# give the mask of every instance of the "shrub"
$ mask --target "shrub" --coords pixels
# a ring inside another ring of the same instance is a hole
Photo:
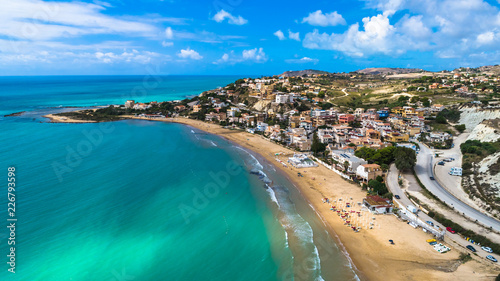
[[[464,124],[460,124],[462,125],[456,125],[454,126],[456,130],[460,132],[461,133],[463,133],[465,131],[466,127]]]
[[[472,256],[471,258],[470,254],[461,253],[459,257],[459,259],[463,262],[461,263],[466,263],[468,261],[472,260]]]

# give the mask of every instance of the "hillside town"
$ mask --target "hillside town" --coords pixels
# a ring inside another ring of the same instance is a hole
[[[361,148],[378,150],[391,146],[404,146],[418,150],[412,143],[418,140],[437,148],[451,148],[453,136],[465,130],[462,125],[452,125],[458,121],[456,105],[466,103],[496,106],[500,87],[499,73],[460,68],[451,72],[430,73],[420,70],[414,73],[396,74],[389,72],[383,74],[370,72],[340,73],[328,73],[309,71],[307,75],[302,72],[285,73],[278,76],[240,79],[229,85],[205,92],[193,98],[180,101],[140,103],[130,100],[125,103],[125,108],[145,117],[151,118],[183,116],[221,125],[228,128],[245,130],[253,134],[259,134],[273,141],[294,149],[299,152],[311,152],[317,157],[352,178],[367,182],[381,171],[387,171],[388,165],[379,165],[357,156]],[[451,169],[457,175],[462,175]]]

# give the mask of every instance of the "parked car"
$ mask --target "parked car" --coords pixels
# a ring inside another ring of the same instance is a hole
[[[489,256],[486,256],[486,258],[494,262],[497,262],[497,259],[491,255],[487,255]]]
[[[432,226],[434,226],[433,222],[431,221],[426,221],[426,223]]]
[[[482,246],[481,249],[489,253],[492,253],[493,252],[491,248],[490,247]]]
[[[436,164],[441,165],[442,165],[442,166],[446,164],[442,161],[441,161]]]
[[[455,231],[450,227],[446,227],[446,230],[453,234],[457,233],[455,232],[457,231]]]
[[[467,246],[466,247],[466,248],[473,252],[476,252],[476,250],[473,246],[469,245]]]
[[[400,196],[398,195],[393,196],[397,199],[400,199]]]
[[[431,176],[430,179],[431,180],[435,180],[435,178]]]

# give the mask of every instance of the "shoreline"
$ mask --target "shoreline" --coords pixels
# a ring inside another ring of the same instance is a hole
[[[346,227],[341,219],[330,211],[328,204],[321,203],[322,198],[353,197],[354,201],[359,202],[366,194],[361,187],[346,181],[336,174],[322,166],[313,168],[297,169],[289,166],[286,168],[276,162],[274,153],[283,152],[290,154],[294,151],[274,143],[258,135],[252,135],[246,132],[225,129],[218,125],[191,119],[181,118],[158,120],[140,117],[134,117],[128,119],[136,120],[157,121],[177,123],[193,127],[229,140],[261,156],[283,174],[295,187],[304,199],[308,202],[325,226],[326,230],[342,250],[351,263],[361,280],[414,280],[431,279],[456,280],[465,277],[469,280],[492,280],[498,273],[483,264],[473,261],[462,264],[458,260],[459,252],[455,249],[445,254],[438,253],[426,242],[431,236],[400,221],[394,215],[377,215],[376,219],[379,229],[364,229],[357,233]],[[302,179],[295,179],[298,170],[305,175]],[[390,245],[386,240],[392,238],[398,245]],[[325,179],[322,183],[321,178]]]
[[[445,254],[440,254],[424,241],[432,237],[399,221],[394,215],[380,215],[376,216],[366,213],[366,217],[377,217],[373,220],[377,226],[370,230],[364,229],[357,233],[346,227],[343,221],[331,211],[329,205],[321,202],[321,198],[353,198],[352,202],[361,202],[366,194],[359,186],[344,180],[340,176],[320,165],[314,168],[297,169],[289,165],[285,166],[277,164],[275,153],[284,152],[288,155],[294,151],[274,143],[258,135],[253,135],[241,130],[231,130],[223,128],[219,125],[206,123],[198,120],[183,118],[164,118],[158,119],[130,116],[120,116],[125,120],[134,120],[157,121],[187,125],[228,140],[257,154],[270,163],[292,183],[304,199],[313,209],[324,225],[329,235],[337,242],[339,247],[351,264],[355,273],[363,280],[414,280],[431,279],[452,280],[462,279],[471,280],[493,280],[498,273],[492,267],[473,261],[463,264],[458,260],[459,252],[456,248]],[[53,123],[96,123],[87,121],[67,118],[67,120],[59,120]],[[305,175],[301,178],[296,178],[298,170]],[[387,239],[393,239],[397,245],[390,245]],[[50,118],[50,114],[43,117]]]

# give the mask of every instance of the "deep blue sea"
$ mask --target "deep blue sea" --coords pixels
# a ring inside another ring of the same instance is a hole
[[[290,182],[263,159],[224,139],[184,125],[142,121],[127,121],[87,124],[51,124],[41,115],[62,110],[66,107],[121,104],[130,99],[143,102],[183,99],[234,81],[237,76],[47,76],[41,77],[0,77],[0,172],[4,187],[0,192],[0,206],[3,224],[0,239],[1,280],[102,280],[107,281],[162,280],[357,280],[357,276],[345,254],[326,231],[322,222]],[[8,167],[15,167],[15,273],[8,272],[10,255],[7,203]],[[2,117],[18,111],[28,111],[18,117]]]

